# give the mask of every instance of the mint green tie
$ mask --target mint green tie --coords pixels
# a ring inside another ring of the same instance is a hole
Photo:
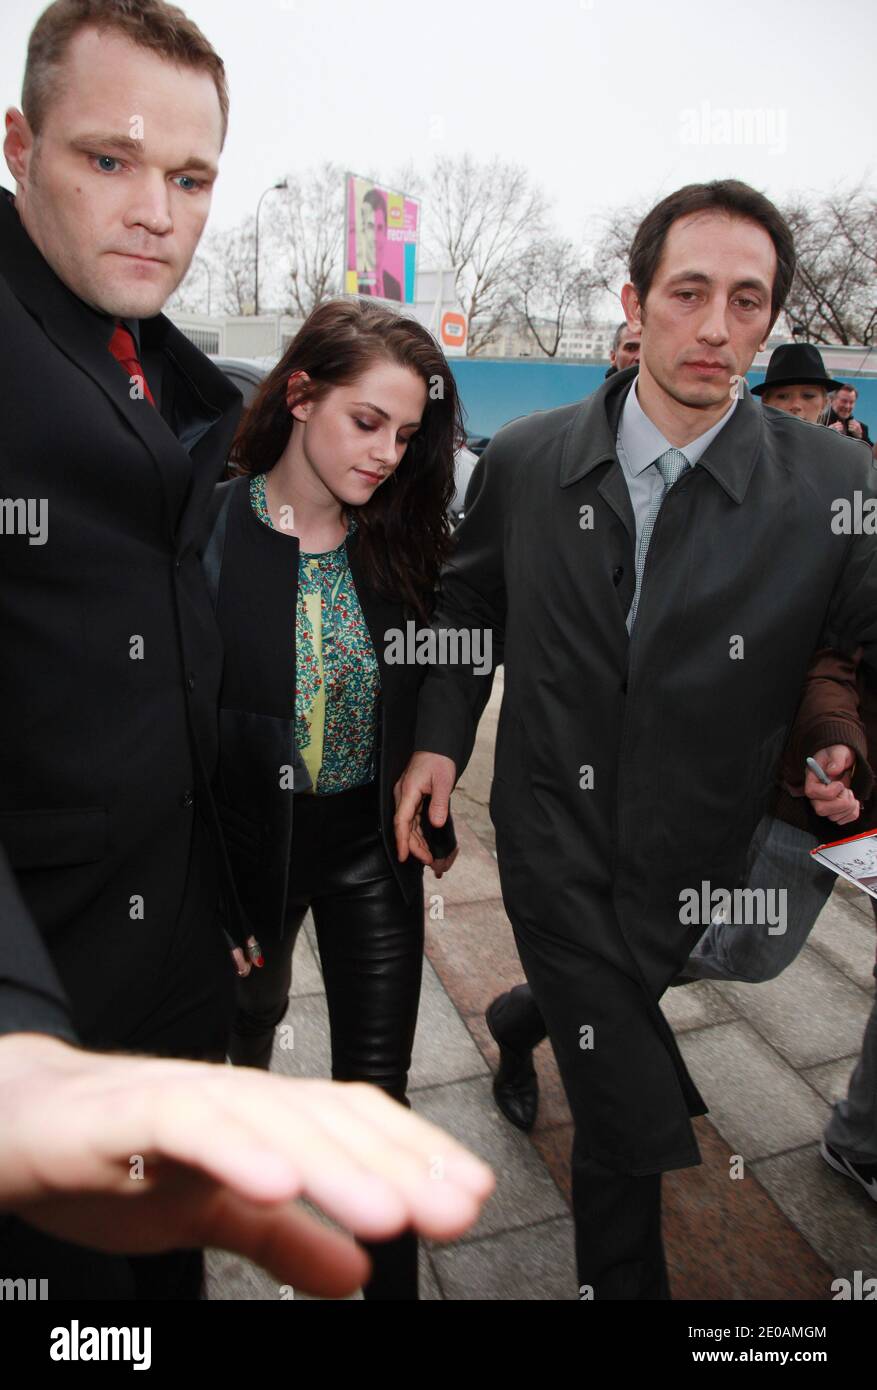
[[[644,522],[637,546],[635,565],[635,591],[627,618],[628,633],[632,632],[641,594],[642,581],[646,557],[652,533],[657,516],[666,494],[690,465],[684,453],[676,448],[670,448],[654,462],[664,482],[664,488],[655,494]]]

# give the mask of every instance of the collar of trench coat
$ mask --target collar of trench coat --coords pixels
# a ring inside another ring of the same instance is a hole
[[[577,482],[599,465],[617,459],[616,446],[617,426],[624,398],[637,373],[635,366],[614,375],[582,402],[563,443],[560,467],[560,487],[567,487]],[[752,396],[745,379],[741,378],[743,393],[727,424],[711,443],[696,465],[710,473],[732,500],[739,504],[743,502],[763,441],[763,419],[761,406]]]

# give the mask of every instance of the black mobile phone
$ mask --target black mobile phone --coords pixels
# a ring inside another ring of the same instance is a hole
[[[436,859],[443,859],[449,856],[457,845],[456,837],[450,812],[443,827],[434,827],[429,820],[429,809],[431,798],[428,794],[423,799],[421,810],[421,831],[431,854]]]

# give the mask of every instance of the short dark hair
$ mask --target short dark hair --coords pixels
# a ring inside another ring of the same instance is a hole
[[[837,394],[841,391],[851,391],[858,397],[858,392],[854,385],[846,383],[839,383],[832,394]]]
[[[55,0],[37,20],[29,39],[22,94],[22,110],[35,136],[40,134],[48,107],[58,88],[58,74],[72,39],[81,31],[88,28],[116,34],[176,65],[206,72],[212,77],[220,104],[223,144],[228,125],[229,99],[224,63],[198,28],[178,7],[159,0]]]
[[[642,306],[645,301],[661,258],[667,233],[674,222],[687,215],[702,211],[722,211],[733,217],[746,218],[762,226],[769,234],[776,250],[777,264],[772,291],[772,312],[774,321],[788,296],[795,270],[796,258],[791,229],[775,205],[761,193],[741,181],[727,179],[701,184],[689,184],[667,196],[648,213],[638,227],[630,253],[630,277]]]
[[[626,320],[619,324],[614,335],[613,344],[613,350],[617,353],[622,337],[630,329]]]
[[[367,191],[362,200],[363,202],[368,204],[375,211],[381,210],[384,214],[385,222],[387,219],[387,201],[385,195],[377,188],[373,187]]]

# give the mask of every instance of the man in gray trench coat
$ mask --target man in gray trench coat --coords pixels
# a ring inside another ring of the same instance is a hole
[[[652,209],[637,231],[623,301],[629,323],[642,328],[640,369],[618,373],[582,402],[514,421],[496,434],[474,472],[454,554],[444,575],[437,627],[491,631],[494,661],[506,665],[491,800],[504,902],[528,980],[547,1025],[574,1119],[573,1192],[578,1270],[582,1298],[650,1299],[670,1297],[660,1232],[660,1173],[701,1162],[689,1115],[706,1113],[658,1003],[710,920],[709,895],[745,885],[746,851],[763,811],[815,648],[863,646],[866,669],[877,667],[877,544],[867,527],[877,480],[868,447],[757,404],[742,379],[780,312],[795,269],[790,230],[770,201],[741,182],[724,181],[680,189]],[[430,819],[443,824],[451,788],[467,764],[492,680],[466,664],[430,667],[422,689],[415,756],[396,788],[398,853],[431,862],[418,825],[422,796],[431,794]],[[692,921],[692,889],[705,905]]]

